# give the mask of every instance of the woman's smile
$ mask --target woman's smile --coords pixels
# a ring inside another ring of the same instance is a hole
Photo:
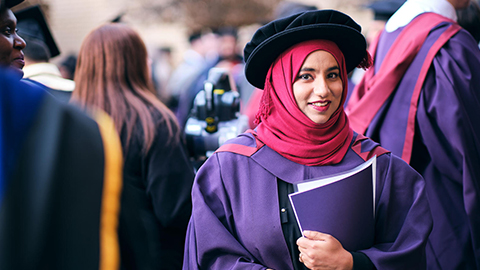
[[[308,103],[312,108],[318,111],[323,112],[328,110],[329,106],[331,103],[330,101],[326,101],[322,102],[321,101],[317,101],[317,102]]]

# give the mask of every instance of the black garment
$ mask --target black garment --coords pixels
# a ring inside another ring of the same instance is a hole
[[[283,181],[277,180],[280,209],[280,217],[282,225],[283,234],[292,258],[292,262],[295,270],[308,270],[303,263],[299,262],[299,250],[296,244],[297,239],[302,236],[298,225],[291,205],[287,194],[293,193],[294,191],[293,185]]]
[[[147,154],[143,153],[144,139],[140,122],[138,119],[127,150],[126,131],[122,132],[121,137],[125,157],[124,174],[124,184],[121,202],[121,208],[119,230],[122,269],[182,269],[184,243],[187,226],[191,212],[191,189],[194,177],[193,170],[186,156],[183,143],[168,142],[168,132],[165,121],[161,118],[161,114],[156,111],[153,115],[158,126],[157,131],[153,144]]]
[[[115,166],[106,169],[107,157],[121,155],[120,144],[112,123],[110,133],[117,137],[102,138],[106,135],[100,132],[99,124],[79,110],[70,105],[59,102],[42,91],[40,105],[34,113],[33,121],[28,123],[26,133],[13,163],[13,168],[4,198],[0,203],[0,269],[28,269],[51,270],[70,269],[74,270],[99,269],[102,247],[108,245],[114,250],[108,256],[118,258],[118,243],[112,240],[113,246],[100,240],[104,231],[102,204],[105,198],[104,187],[108,182],[113,180],[118,188],[109,203],[119,205],[121,180],[121,158],[116,161],[116,177],[110,173]],[[29,90],[41,92],[37,87],[20,82],[10,88],[2,88],[2,91],[22,91],[24,95]],[[116,152],[108,154],[109,147],[104,148],[104,139],[116,144]],[[114,226],[110,226],[110,234],[115,235]],[[31,104],[18,104],[17,109]],[[0,76],[2,87],[7,86]],[[4,130],[1,132],[14,132],[11,130]],[[23,124],[15,121],[15,125]]]
[[[297,239],[301,237],[302,235],[298,226],[295,215],[288,197],[288,194],[293,193],[294,189],[293,185],[277,179],[278,193],[279,197],[280,215],[284,237],[291,255],[293,265],[295,270],[308,270],[303,263],[299,262],[299,250],[296,244]],[[358,252],[351,252],[353,259],[353,270],[372,270],[376,268],[368,257],[364,253]]]

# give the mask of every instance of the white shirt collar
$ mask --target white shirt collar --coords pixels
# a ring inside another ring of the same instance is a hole
[[[432,12],[436,13],[453,20],[457,22],[457,17],[455,9],[447,0],[407,0],[388,21],[384,29],[388,32],[392,32],[398,29],[398,28],[406,26],[409,23],[417,16],[423,13],[428,12]]]
[[[24,75],[23,78],[28,78],[40,75],[44,75],[47,74],[56,76],[60,77],[62,75],[61,74],[58,68],[55,64],[51,63],[37,63],[33,64],[27,65],[23,68]]]

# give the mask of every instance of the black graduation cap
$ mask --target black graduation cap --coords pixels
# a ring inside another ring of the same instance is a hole
[[[113,23],[120,23],[125,14],[125,12],[123,12],[119,14],[109,22]]]
[[[365,6],[370,9],[374,12],[374,19],[377,20],[381,20],[386,21],[403,5],[406,0],[380,0],[370,3],[369,5]]]
[[[42,44],[47,48],[51,58],[61,54],[55,42],[44,17],[43,13],[38,5],[37,5],[19,11],[15,13],[17,20],[18,35],[25,39],[28,47],[29,43]],[[25,51],[28,49],[26,47]]]
[[[23,2],[25,0],[5,0],[4,3],[7,8],[11,8]]]
[[[361,26],[356,23],[351,17],[339,11],[338,10],[314,10],[296,14],[283,18],[275,20],[259,28],[254,34],[250,42],[247,43],[244,49],[245,67],[245,75],[248,81],[254,86],[263,90],[266,76],[271,65],[279,55],[290,47],[298,43],[309,40],[318,39],[324,39],[334,41],[345,56],[347,73],[351,71],[360,64],[367,55],[365,38],[361,32]]]

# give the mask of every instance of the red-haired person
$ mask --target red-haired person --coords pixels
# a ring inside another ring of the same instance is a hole
[[[180,136],[179,127],[171,111],[156,97],[150,76],[148,54],[144,43],[137,32],[125,25],[112,23],[101,26],[90,32],[84,40],[80,50],[74,79],[76,86],[71,99],[82,107],[93,107],[102,109],[110,115],[120,136],[124,155],[124,184],[122,194],[119,230],[119,235],[122,269],[179,269],[182,264],[184,241],[188,221],[191,211],[191,199],[190,194],[194,176],[194,172],[188,160]]]

